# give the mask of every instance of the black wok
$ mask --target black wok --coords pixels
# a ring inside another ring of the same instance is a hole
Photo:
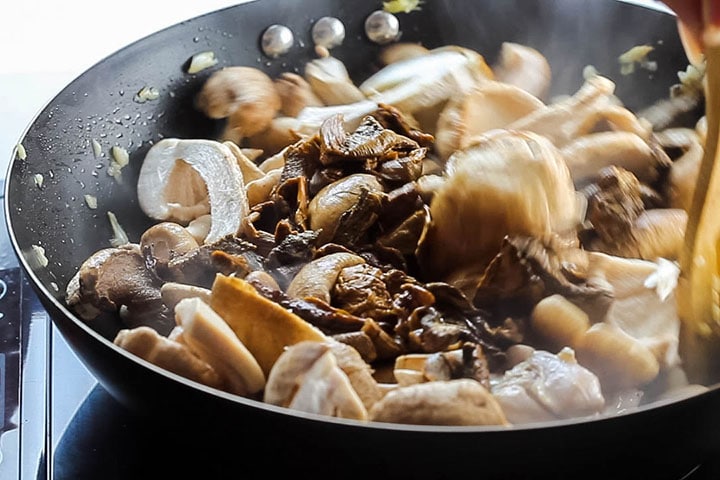
[[[364,476],[436,478],[465,474],[480,478],[676,478],[718,455],[720,444],[720,389],[714,388],[701,395],[588,422],[570,421],[509,429],[421,427],[355,423],[292,412],[215,391],[160,370],[124,352],[80,320],[64,304],[64,288],[81,262],[95,251],[106,246],[113,235],[105,211],[113,211],[133,241],[152,223],[138,208],[134,186],[142,160],[151,143],[163,137],[213,138],[223,127],[193,109],[192,99],[213,68],[194,75],[185,74],[188,59],[198,51],[213,50],[220,60],[217,66],[246,65],[261,67],[271,75],[298,68],[314,56],[309,32],[313,20],[328,14],[342,19],[348,32],[344,44],[333,52],[359,80],[372,73],[379,48],[363,35],[363,21],[381,2],[304,1],[260,0],[200,16],[146,37],[101,61],[70,84],[43,109],[21,139],[28,158],[11,162],[6,185],[6,214],[14,248],[35,289],[64,338],[112,396],[141,415],[170,420],[166,431],[188,436],[188,451],[158,462],[176,462],[193,451],[192,442],[202,441],[214,455],[208,462],[226,462],[232,475],[296,473],[324,476]],[[665,97],[687,64],[671,14],[612,0],[427,0],[420,11],[400,15],[403,40],[418,41],[429,47],[454,44],[475,48],[492,63],[503,40],[536,46],[551,62],[554,77],[551,95],[573,93],[582,83],[582,67],[592,65],[616,82],[618,96],[634,111]],[[263,29],[274,23],[286,24],[296,33],[296,43],[289,55],[274,60],[263,56],[258,43]],[[617,57],[631,46],[652,43],[659,69],[621,76]],[[120,144],[132,154],[121,185],[106,174],[109,148]],[[147,85],[161,89],[160,99],[143,103],[133,101],[134,94]],[[42,246],[49,263],[45,268],[32,259],[33,246]],[[91,142],[95,138],[102,146],[106,156],[95,159]],[[97,196],[98,208],[91,211],[83,200],[86,194]],[[40,189],[34,179],[38,172],[45,178]]]

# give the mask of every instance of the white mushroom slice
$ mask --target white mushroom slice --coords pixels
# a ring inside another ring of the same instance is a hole
[[[195,239],[199,244],[203,244],[209,233],[212,225],[212,217],[210,214],[206,214],[194,219],[187,225],[186,229]]]
[[[370,411],[370,419],[379,422],[405,424],[457,426],[466,425],[509,425],[500,405],[490,392],[477,381],[468,379],[429,382],[395,388],[387,392],[383,398],[374,405]]]
[[[588,117],[593,115],[599,110],[603,110],[612,102],[615,85],[610,79],[598,75],[594,75],[586,80],[582,87],[572,96],[558,102],[537,110],[509,125],[507,129],[531,131],[547,137],[557,146],[561,147],[578,136],[578,132]]]
[[[408,60],[415,57],[428,54],[429,50],[425,47],[417,43],[401,42],[393,43],[383,48],[379,55],[380,63],[384,66],[402,61]]]
[[[262,370],[256,360],[221,317],[199,298],[187,298],[180,301],[175,308],[176,321],[183,329],[183,337],[185,342],[196,355],[207,362],[221,375],[226,379],[228,389],[233,393],[244,396],[259,393],[265,386],[265,377]]]
[[[492,382],[491,392],[502,408],[509,421],[514,424],[530,423],[598,414],[602,411],[605,403],[598,378],[590,371],[577,363],[572,349],[566,348],[556,355],[543,351],[535,351],[528,359],[517,364],[500,378]]]
[[[622,106],[618,105],[610,105],[593,113],[584,120],[579,126],[577,131],[577,135],[583,135],[607,129],[614,131],[622,131],[636,134],[646,141],[650,139],[653,127],[646,119],[637,117],[634,113]]]
[[[664,268],[665,262],[657,263],[650,261],[616,257],[596,252],[589,252],[589,281],[604,283],[612,287],[614,299],[605,317],[605,322],[618,327],[632,337],[646,344],[654,344],[654,352],[661,368],[669,368],[678,364],[680,360],[678,352],[680,325],[675,298],[674,288],[680,270]],[[663,275],[658,279],[658,273]],[[636,313],[643,312],[642,316]]]
[[[538,98],[544,98],[549,90],[552,74],[551,68],[545,56],[536,49],[528,46],[510,42],[504,42],[501,47],[498,62],[493,68],[496,80],[516,86]]]
[[[576,185],[586,184],[596,178],[602,168],[615,165],[633,173],[641,180],[647,180],[657,161],[656,154],[647,142],[637,135],[633,133],[618,131],[616,132],[602,132],[585,135],[578,138],[565,145],[561,150]]]
[[[185,186],[181,178],[172,174],[179,168],[196,173],[206,185],[212,224],[204,243],[212,243],[228,235],[236,234],[240,230],[242,219],[248,214],[249,208],[243,184],[243,177],[234,155],[227,146],[213,140],[197,140],[163,139],[151,147],[144,160],[138,180],[138,198],[141,209],[150,217],[157,220],[172,220],[185,223],[209,212],[204,209],[198,209],[196,205],[189,206],[176,203],[178,192],[182,192]]]
[[[211,291],[208,289],[200,286],[184,284],[175,282],[165,282],[160,289],[160,291],[162,300],[169,309],[174,311],[177,304],[182,300],[186,298],[198,298],[208,303],[210,299]]]
[[[243,177],[243,181],[245,185],[264,176],[264,172],[261,171],[256,164],[249,159],[243,152],[241,148],[235,142],[226,141],[222,143],[228,147],[233,154],[237,161]]]
[[[528,132],[501,131],[470,147],[451,156],[447,165],[446,181],[436,190],[430,206],[431,222],[419,244],[418,257],[423,269],[434,278],[442,278],[456,270],[474,267],[483,268],[499,250],[506,235],[542,236],[570,232],[578,225],[584,212],[583,203],[575,190],[567,165],[557,149],[544,137]]]
[[[329,344],[317,342],[305,341],[288,347],[279,357],[270,372],[264,395],[264,402],[310,413],[360,420],[367,420],[367,410],[343,370],[339,367]]]
[[[292,298],[301,298],[314,297],[329,303],[331,299],[330,293],[337,280],[340,273],[344,268],[364,263],[366,262],[363,258],[351,253],[341,252],[335,252],[316,259],[303,266],[301,270],[297,273],[290,283],[287,289],[287,295]]]
[[[275,187],[279,184],[283,169],[281,168],[270,171],[261,178],[248,183],[247,182],[246,189],[249,206],[251,207],[266,201],[270,198],[270,195]]]
[[[267,128],[245,139],[244,143],[253,148],[261,150],[266,155],[274,155],[293,144],[300,139],[306,134],[311,134],[315,131],[308,131],[297,118],[284,116],[280,116],[274,118],[269,124]]]
[[[365,96],[352,81],[343,62],[331,56],[315,59],[306,64],[304,74],[305,78],[312,88],[313,92],[327,105],[343,105],[365,100]]]
[[[456,150],[466,148],[470,143],[472,138],[493,129],[503,128],[515,121],[544,106],[540,100],[521,89],[512,85],[492,81],[488,81],[479,85],[465,95],[459,95],[450,99],[442,111],[437,122],[435,137],[435,147],[444,161]]]

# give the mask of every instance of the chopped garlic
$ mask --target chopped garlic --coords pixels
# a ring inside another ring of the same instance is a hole
[[[29,259],[30,263],[38,265],[42,267],[45,267],[50,263],[45,255],[45,250],[43,247],[36,245],[31,245],[32,251]]]
[[[157,99],[160,95],[158,88],[145,86],[137,93],[134,99],[136,102],[141,103]]]
[[[421,10],[420,5],[424,2],[421,0],[391,0],[383,3],[383,10],[390,13],[409,13],[417,10]]]
[[[92,138],[91,143],[92,147],[95,158],[99,158],[102,154],[102,148],[100,144],[97,140],[93,139]]]
[[[16,151],[17,157],[21,160],[25,160],[27,157],[26,151],[24,147],[20,142],[16,146]]]
[[[129,240],[127,234],[119,223],[116,216],[113,212],[109,211],[107,213],[113,232],[113,238],[110,239],[110,244],[115,247],[117,247],[128,244]]]
[[[619,59],[621,70],[621,75],[627,75],[634,72],[636,64],[638,64],[643,68],[654,71],[658,68],[656,62],[648,61],[646,57],[650,52],[654,50],[654,47],[647,45],[638,45],[619,56],[618,61]]]
[[[108,175],[113,176],[116,180],[120,180],[121,171],[129,162],[129,154],[123,147],[113,146],[111,149],[112,160],[107,170]]]
[[[97,198],[94,196],[87,194],[83,196],[87,205],[90,209],[96,209],[97,207]]]
[[[207,68],[214,66],[217,62],[214,52],[210,51],[206,51],[194,55],[191,59],[191,61],[187,72],[191,74],[196,73]]]
[[[33,178],[35,183],[38,188],[42,188],[44,181],[44,177],[42,174],[38,173],[36,174],[35,174]]]
[[[676,263],[660,257],[657,262],[657,267],[656,271],[647,277],[644,283],[645,288],[655,289],[657,294],[661,301],[665,301],[677,287],[678,280],[680,273],[680,268]]]

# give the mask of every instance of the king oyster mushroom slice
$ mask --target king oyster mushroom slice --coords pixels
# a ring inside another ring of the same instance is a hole
[[[598,414],[602,411],[605,401],[598,378],[590,371],[577,363],[572,349],[566,347],[556,355],[545,351],[536,351],[527,359],[519,363],[492,382],[491,392],[505,413],[509,422],[516,424],[531,423]]]
[[[393,388],[385,394],[383,398],[374,404],[369,413],[371,421],[405,424],[458,426],[467,425],[508,425],[508,421],[500,405],[490,392],[477,381],[469,379],[457,379],[446,381],[435,381]]]
[[[343,62],[332,56],[328,56],[315,59],[306,64],[304,74],[305,78],[311,87],[315,95],[320,98],[325,105],[339,105],[348,104],[365,100],[365,96],[353,82]]]
[[[556,146],[562,147],[578,136],[578,132],[584,127],[587,118],[593,116],[599,110],[603,110],[615,101],[614,95],[615,85],[610,79],[599,75],[594,75],[586,80],[582,87],[572,96],[537,110],[510,124],[507,128],[513,130],[522,130],[534,132],[549,138]]]
[[[339,366],[329,343],[308,341],[303,341],[290,346],[280,355],[269,373],[263,400],[268,403],[310,413],[360,420],[367,420],[367,411],[361,399],[353,387],[348,377]]]
[[[438,187],[431,201],[430,210],[431,220],[419,244],[418,255],[422,269],[435,278],[444,278],[457,269],[473,266],[483,268],[501,248],[503,240],[507,235],[545,236],[573,232],[584,214],[584,201],[575,190],[567,165],[557,150],[547,138],[528,132],[499,131],[480,140],[475,144],[452,155],[447,164],[446,181]]]
[[[492,68],[496,80],[519,87],[530,94],[541,99],[545,97],[549,89],[552,76],[551,68],[545,56],[538,50],[529,46],[511,42],[504,42],[501,46],[498,61]]]
[[[248,214],[249,208],[242,175],[235,156],[227,146],[217,141],[203,140],[163,139],[151,147],[146,156],[142,165],[138,180],[138,201],[143,212],[153,219],[175,221],[181,223],[186,223],[209,212],[204,208],[198,208],[198,204],[188,205],[182,203],[186,196],[187,181],[199,178],[205,183],[211,218],[211,228],[205,240],[206,244],[215,242],[226,236],[235,234],[240,230],[243,220]]]
[[[177,324],[183,328],[183,340],[194,353],[213,367],[226,380],[226,388],[232,393],[244,396],[256,394],[265,387],[265,376],[257,361],[235,334],[225,321],[199,297],[182,299],[175,307],[175,313]]]
[[[456,150],[466,148],[471,142],[473,137],[494,129],[503,128],[515,121],[544,106],[540,100],[520,88],[513,85],[492,81],[488,81],[478,85],[465,94],[452,97],[442,111],[438,119],[435,135],[435,147],[441,158],[445,160]]]

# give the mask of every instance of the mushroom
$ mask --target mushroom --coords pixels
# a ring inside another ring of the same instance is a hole
[[[425,47],[417,43],[403,42],[397,42],[383,47],[379,55],[379,60],[381,65],[385,66],[402,61],[405,61],[417,57],[428,54],[429,50]]]
[[[612,103],[615,84],[608,78],[598,75],[594,75],[587,79],[580,89],[572,96],[536,110],[512,123],[507,128],[512,130],[529,131],[545,136],[554,144],[560,148],[576,138],[581,130],[585,128],[587,118],[594,117],[597,111],[605,109]]]
[[[289,72],[284,72],[274,81],[276,89],[281,100],[281,105],[280,112],[289,117],[296,117],[302,109],[308,106],[322,106],[323,103],[314,92],[309,83],[301,76],[297,74]]]
[[[242,175],[244,184],[246,185],[251,182],[264,177],[264,172],[258,168],[258,166],[246,156],[242,149],[234,142],[226,141],[222,143],[228,147],[236,159]]]
[[[278,168],[267,173],[261,178],[250,182],[246,184],[246,189],[249,207],[252,207],[269,200],[274,189],[279,185],[282,173],[282,168]]]
[[[346,176],[322,188],[308,204],[308,215],[311,229],[320,231],[318,239],[319,244],[328,243],[334,236],[341,217],[356,204],[363,190],[369,192],[382,192],[383,188],[375,176],[370,174],[362,174],[358,173]]]
[[[341,272],[344,268],[365,263],[363,258],[351,253],[338,252],[329,254],[314,260],[303,266],[290,283],[287,289],[287,295],[291,298],[297,298],[301,299],[311,297],[317,298],[329,304],[331,300],[331,292]]]
[[[84,320],[89,321],[97,317],[101,312],[120,313],[124,324],[130,328],[142,325],[151,326],[162,334],[166,334],[171,330],[173,323],[168,310],[162,300],[160,290],[161,283],[148,268],[137,244],[130,244],[121,247],[101,249],[84,261],[66,290],[66,299],[68,306],[82,315]]]
[[[561,149],[561,153],[567,164],[576,185],[584,185],[595,179],[603,168],[610,166],[615,166],[632,172],[642,181],[646,182],[654,180],[657,175],[658,167],[665,163],[667,159],[658,149],[653,147],[642,138],[634,133],[619,131],[610,131],[587,134],[579,137],[569,142]]]
[[[274,156],[305,136],[315,133],[313,129],[304,129],[301,121],[294,117],[284,116],[278,116],[271,121],[267,128],[245,139],[244,143],[253,148],[262,150],[266,156]]]
[[[165,282],[160,289],[161,296],[163,301],[170,311],[174,311],[177,304],[182,300],[186,298],[198,298],[207,303],[210,299],[211,291],[208,289],[203,287],[175,282]]]
[[[530,94],[541,99],[545,97],[550,87],[552,72],[549,63],[543,54],[536,49],[529,46],[511,42],[503,42],[500,49],[498,61],[492,68],[496,80],[519,87]]]
[[[125,329],[118,332],[113,341],[115,345],[159,367],[193,381],[215,388],[223,388],[223,381],[216,371],[207,363],[192,353],[186,345],[162,336],[150,327],[142,326],[132,329]]]
[[[504,238],[514,234],[543,237],[553,234],[566,234],[575,230],[584,213],[584,203],[575,190],[566,163],[549,140],[541,136],[528,132],[501,131],[480,140],[475,144],[452,155],[447,164],[446,180],[435,193],[430,206],[431,220],[418,247],[418,260],[425,273],[433,278],[444,278],[459,268],[477,267],[482,270],[500,249]]]
[[[360,420],[367,420],[367,410],[347,376],[339,366],[329,344],[320,342],[304,341],[289,347],[279,356],[268,377],[263,400],[268,403],[310,413]]]
[[[328,337],[315,327],[279,304],[260,295],[251,284],[239,278],[217,275],[211,290],[210,307],[223,318],[260,365],[266,378],[275,362],[288,346],[307,340],[320,342],[327,341]]]
[[[507,426],[508,422],[501,407],[491,393],[477,381],[469,379],[458,379],[454,380],[429,382],[399,387],[391,390],[370,409],[369,416],[372,421],[390,423],[428,425],[462,426],[467,425],[496,425]]]
[[[175,305],[175,315],[177,324],[183,328],[183,341],[197,356],[212,366],[214,370],[225,379],[225,388],[232,393],[243,396],[251,396],[261,391],[265,386],[265,375],[256,360],[223,319],[215,312],[200,298],[185,298]]]
[[[681,156],[672,163],[668,177],[666,194],[668,198],[669,206],[673,208],[682,208],[689,213],[698,177],[701,163],[704,153],[704,142],[697,128],[695,130],[689,129],[669,129],[658,134],[660,144],[665,148],[679,148],[682,152]]]
[[[328,56],[309,61],[305,66],[304,75],[314,94],[326,105],[344,105],[365,100],[365,96],[352,81],[343,63],[335,57]]]
[[[494,81],[488,81],[478,85],[464,95],[453,96],[443,109],[438,119],[435,134],[435,147],[442,160],[446,160],[456,150],[465,148],[471,143],[472,138],[493,129],[502,128],[532,112],[544,106],[540,100],[518,87],[512,85]]]
[[[281,99],[275,88],[273,81],[267,74],[257,68],[240,66],[233,66],[221,69],[213,73],[205,82],[196,99],[196,104],[198,108],[211,118],[216,119],[228,118],[227,131],[236,139],[251,136],[265,129],[276,115],[281,105]]]
[[[211,227],[204,243],[212,243],[225,236],[235,234],[240,230],[242,220],[247,216],[249,209],[243,183],[243,177],[234,155],[226,145],[212,140],[188,140],[167,138],[159,141],[148,150],[142,165],[138,180],[138,198],[141,209],[150,217],[157,220],[167,220],[186,223],[207,213],[206,201],[209,201],[209,212],[211,216]],[[185,205],[180,203],[187,185],[185,179],[197,177],[205,183],[207,200],[194,205]]]
[[[153,265],[154,268],[161,267],[166,267],[171,260],[199,248],[198,243],[193,235],[189,231],[179,224],[172,222],[161,222],[150,227],[141,235],[139,247],[142,253],[147,260],[149,265]]]
[[[531,356],[504,373],[502,377],[493,382],[491,392],[511,423],[516,424],[530,423],[599,414],[605,405],[605,401],[598,378],[589,370],[578,364],[572,349],[564,348],[556,355],[546,351],[538,350],[534,351]]]

